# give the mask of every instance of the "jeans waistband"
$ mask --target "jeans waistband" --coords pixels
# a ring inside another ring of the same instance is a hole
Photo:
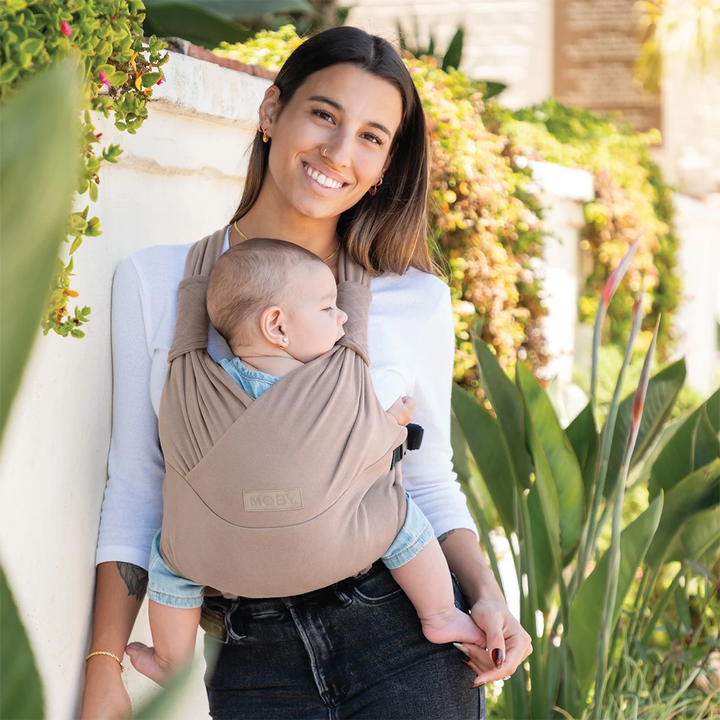
[[[234,641],[242,638],[232,629],[238,625],[230,622],[231,616],[237,612],[247,616],[286,611],[287,608],[297,606],[310,601],[318,601],[323,602],[336,601],[345,606],[351,603],[350,593],[355,581],[363,580],[384,569],[383,560],[378,560],[371,567],[355,576],[350,577],[320,589],[293,596],[278,598],[248,598],[240,597],[233,599],[220,596],[206,596],[203,605],[200,625],[207,634],[223,642],[227,642],[229,635]]]

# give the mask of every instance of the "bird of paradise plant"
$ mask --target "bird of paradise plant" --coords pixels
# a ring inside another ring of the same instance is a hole
[[[498,580],[498,563],[493,550],[487,516],[479,501],[478,482],[483,482],[509,542],[520,591],[520,619],[532,638],[534,650],[523,672],[516,673],[503,697],[506,717],[519,718],[585,717],[602,718],[625,686],[619,675],[624,648],[641,655],[662,619],[662,612],[648,606],[662,567],[669,558],[694,563],[719,546],[720,524],[711,525],[720,507],[720,391],[690,416],[668,425],[668,418],[686,376],[683,359],[650,376],[658,329],[657,322],[635,394],[621,400],[621,387],[643,319],[643,291],[636,297],[627,347],[607,419],[600,429],[596,411],[597,366],[604,315],[638,248],[639,236],[605,284],[595,321],[590,402],[565,430],[561,426],[545,390],[522,363],[517,364],[514,384],[501,369],[492,351],[476,338],[474,344],[481,382],[492,412],[460,388],[453,388],[455,464]],[[650,486],[650,504],[633,522],[622,528],[623,501],[628,487],[642,481]],[[639,570],[643,576],[631,614],[625,613],[621,632],[621,612]],[[461,432],[481,477],[470,475],[459,437]],[[600,538],[609,521],[611,525],[610,547],[600,556]],[[690,667],[690,675],[702,672],[702,663]]]

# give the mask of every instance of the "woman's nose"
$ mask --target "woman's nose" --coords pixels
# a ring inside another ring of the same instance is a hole
[[[331,142],[325,146],[325,157],[329,164],[338,169],[350,166],[352,161],[352,137],[349,132],[338,131],[334,136]]]

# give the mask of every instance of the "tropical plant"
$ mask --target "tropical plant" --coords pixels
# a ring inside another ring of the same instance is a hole
[[[501,582],[485,510],[478,502],[477,484],[482,483],[509,541],[521,598],[521,622],[532,637],[534,650],[528,661],[529,677],[521,670],[510,681],[510,693],[504,693],[506,718],[615,717],[616,708],[626,705],[634,670],[649,660],[656,635],[668,621],[665,611],[674,594],[672,586],[654,607],[650,602],[667,561],[682,560],[682,578],[709,555],[716,558],[720,536],[720,390],[691,414],[671,424],[666,423],[686,375],[682,359],[650,377],[658,329],[657,320],[636,391],[621,402],[621,390],[643,314],[643,290],[636,297],[628,343],[608,415],[600,431],[596,415],[597,363],[603,325],[608,307],[640,244],[639,237],[612,273],[603,290],[595,322],[590,403],[564,431],[546,393],[523,363],[516,364],[514,384],[504,373],[492,351],[477,337],[474,342],[481,382],[492,411],[458,387],[453,389],[453,410],[481,479],[468,475],[461,454],[456,465],[497,577]],[[688,688],[698,676],[716,640],[717,628],[694,627],[693,647],[702,647],[685,666],[669,657],[679,688]],[[639,516],[622,529],[622,513],[626,490],[636,483],[648,483],[651,503]],[[602,546],[610,523],[609,546]],[[636,584],[638,570],[643,578]]]
[[[0,440],[6,427],[11,407],[37,332],[38,322],[45,309],[54,265],[81,168],[77,160],[83,134],[76,120],[82,101],[82,60],[76,53],[67,59],[54,64],[31,79],[0,108],[0,224],[2,231],[0,238],[0,359]],[[0,565],[0,717],[15,720],[38,720],[45,716],[43,686],[28,636],[23,624],[6,574]],[[136,714],[137,718],[152,720],[167,716],[181,696],[189,667],[181,671],[168,689],[155,697]],[[33,199],[38,195],[43,198],[43,212],[38,212]]]
[[[161,67],[169,57],[162,52],[167,45],[153,36],[144,42],[141,25],[143,6],[141,0],[68,0],[7,0],[0,4],[0,101],[4,102],[22,89],[37,72],[60,61],[72,52],[79,52],[82,61],[84,84],[81,121],[83,141],[77,153],[82,163],[76,189],[79,196],[87,193],[90,201],[95,202],[98,196],[99,170],[103,162],[115,163],[122,150],[112,143],[97,154],[95,148],[101,141],[101,133],[96,133],[89,110],[114,117],[118,129],[134,134],[147,117],[146,105],[154,86],[163,81]],[[80,211],[69,212],[64,233],[66,241],[70,243],[69,260],[58,259],[50,286],[52,290],[41,324],[46,334],[51,330],[62,336],[83,337],[81,326],[88,321],[89,307],[75,307],[74,314],[68,311],[68,301],[79,294],[70,288],[74,265],[74,254],[86,237],[95,237],[101,234],[99,218],[89,216],[89,205]]]
[[[322,30],[344,24],[351,8],[338,6],[336,0],[145,0],[146,13],[143,25],[146,35],[154,34],[163,37],[179,37],[205,48],[212,49],[223,43],[234,43],[245,42],[259,32],[265,30],[275,31],[288,24],[292,24],[301,36],[311,35]]]
[[[439,65],[443,71],[447,72],[451,69],[459,69],[462,58],[464,39],[464,26],[458,27],[445,52],[442,57],[436,53],[436,43],[432,30],[429,35],[429,43],[427,48],[420,48],[420,34],[418,26],[417,17],[414,17],[414,47],[408,44],[409,34],[405,32],[400,22],[397,22],[397,32],[401,50],[408,53],[416,58],[427,57],[433,57]]]

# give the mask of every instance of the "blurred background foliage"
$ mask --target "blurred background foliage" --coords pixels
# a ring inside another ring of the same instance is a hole
[[[582,246],[592,262],[580,303],[580,319],[589,323],[595,315],[601,287],[639,232],[645,233],[628,274],[628,282],[614,295],[604,340],[625,344],[634,296],[643,281],[647,290],[644,344],[659,314],[662,318],[657,343],[662,361],[672,349],[672,318],[679,302],[680,282],[675,271],[678,241],[672,230],[673,211],[670,192],[647,148],[660,140],[657,133],[640,134],[615,121],[549,101],[544,105],[511,113],[495,99],[503,87],[471,79],[453,67],[462,51],[462,34],[456,35],[442,58],[405,52],[405,58],[428,115],[432,153],[430,203],[431,245],[443,255],[452,292],[456,334],[455,381],[482,396],[470,336],[472,328],[494,348],[501,366],[511,371],[517,359],[529,362],[536,372],[548,361],[541,325],[544,315],[541,269],[543,234],[539,187],[533,182],[530,160],[544,160],[591,171],[595,178],[596,197],[586,204]],[[301,40],[292,25],[275,32],[267,30],[244,44],[223,43],[216,54],[276,70]],[[427,50],[437,54],[433,41]],[[414,52],[421,52],[416,39]],[[413,46],[406,37],[405,48]]]
[[[98,197],[99,171],[103,162],[116,162],[122,151],[115,143],[101,149],[101,133],[96,133],[89,110],[114,117],[117,129],[135,133],[147,117],[147,102],[155,85],[162,81],[161,66],[167,61],[166,44],[154,37],[143,41],[143,4],[138,0],[6,0],[0,4],[0,103],[4,103],[22,88],[37,73],[61,61],[72,53],[79,53],[84,81],[82,100],[83,115],[79,119],[83,140],[78,156],[81,169],[75,193],[94,203]],[[89,203],[85,208],[70,213],[62,236],[70,247],[57,259],[47,309],[41,321],[45,334],[51,330],[62,336],[83,337],[81,327],[89,320],[90,308],[76,306],[74,312],[69,311],[68,302],[79,295],[71,287],[74,265],[74,254],[86,237],[95,237],[101,234],[99,217],[89,217]]]

